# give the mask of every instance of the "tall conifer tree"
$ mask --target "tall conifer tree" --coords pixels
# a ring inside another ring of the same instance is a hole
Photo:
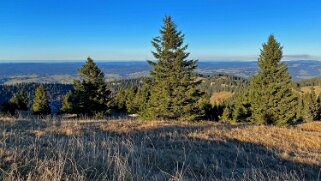
[[[111,98],[110,96],[111,92],[106,83],[104,79],[104,74],[90,57],[89,57],[86,62],[78,71],[83,80],[74,80],[74,92],[78,102],[78,107],[77,113],[92,116],[94,115],[99,117],[108,113],[109,109],[111,105]]]
[[[263,44],[263,49],[261,50],[261,54],[259,58],[258,63],[260,70],[257,75],[252,78],[250,82],[250,88],[249,92],[252,111],[252,119],[257,122],[280,125],[287,125],[296,121],[296,114],[297,98],[292,92],[292,84],[291,77],[287,69],[286,64],[280,62],[282,58],[282,48],[280,44],[275,39],[272,34],[269,38],[267,43]]]
[[[152,77],[152,83],[149,101],[144,116],[153,119],[169,119],[192,120],[197,119],[204,115],[204,111],[201,110],[202,98],[203,93],[198,90],[196,86],[201,82],[196,80],[197,76],[193,72],[197,66],[197,60],[187,60],[189,53],[186,53],[187,45],[184,44],[184,35],[179,31],[177,29],[171,17],[167,16],[164,19],[164,25],[160,31],[160,36],[153,39],[152,44],[155,49],[153,55],[157,61],[147,61],[152,67],[151,75]]]

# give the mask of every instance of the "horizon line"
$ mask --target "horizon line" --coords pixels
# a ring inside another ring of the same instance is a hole
[[[54,60],[0,60],[0,64],[5,63],[82,63],[86,61],[87,60],[76,60],[78,59],[70,60],[56,60],[52,59]],[[213,60],[207,59],[198,59],[198,62],[257,62],[257,60],[239,60],[235,59],[231,60],[230,59],[224,60],[225,59],[218,60],[220,59],[211,59]],[[135,62],[147,62],[147,60],[95,60],[95,62],[100,63],[119,63],[124,62],[122,63]],[[293,59],[287,60],[289,59],[280,60],[285,62],[290,61],[321,61],[321,59]],[[153,60],[151,61],[155,61],[157,60]]]

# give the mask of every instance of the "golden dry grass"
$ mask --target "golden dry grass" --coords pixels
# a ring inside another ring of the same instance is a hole
[[[210,103],[213,105],[217,104],[223,101],[228,99],[233,96],[233,93],[228,91],[224,91],[220,92],[217,92],[213,93],[210,99]]]
[[[52,134],[62,135],[69,136],[76,136],[80,134],[80,130],[81,128],[79,124],[68,124],[70,125],[56,126],[49,127],[47,128],[39,129],[32,131],[33,134],[38,137],[45,135]]]
[[[314,122],[302,124],[288,128],[281,128],[273,126],[246,124],[239,124],[233,125],[210,122],[145,121],[135,120],[84,120],[80,121],[72,120],[63,121],[55,120],[19,120],[15,121],[0,121],[0,179],[5,180],[105,180],[317,180],[321,178],[321,122]]]
[[[318,133],[321,133],[321,122],[308,122],[310,123],[306,123],[298,125],[297,128],[301,129],[305,131],[309,131],[313,132],[314,131]]]
[[[319,95],[321,92],[321,86],[304,86],[306,87],[301,87],[301,91],[305,93],[311,92],[311,88],[314,88],[316,94]]]

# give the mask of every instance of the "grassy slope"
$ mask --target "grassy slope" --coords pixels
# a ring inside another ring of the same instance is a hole
[[[321,93],[321,86],[304,86],[306,87],[301,87],[301,91],[305,93],[310,92],[311,92],[311,88],[313,87],[317,96],[318,95]]]
[[[208,122],[195,123],[156,121],[147,122],[130,120],[98,121],[64,121],[60,122],[55,119],[41,120],[19,120],[1,119],[0,124],[0,179],[18,180],[20,178],[34,180],[70,179],[75,180],[101,179],[116,180],[230,180],[263,180],[300,180],[304,179],[313,180],[320,179],[321,157],[321,122],[308,123],[289,128],[280,128],[272,126],[262,126],[245,124],[231,125]]]

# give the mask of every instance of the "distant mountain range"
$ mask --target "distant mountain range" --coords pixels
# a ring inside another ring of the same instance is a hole
[[[72,83],[72,79],[78,78],[77,69],[80,68],[83,62],[62,62],[52,63],[47,62],[43,63],[0,63],[0,84],[11,84],[25,82],[61,83]],[[200,61],[198,65],[197,73],[205,75],[223,74],[227,74],[239,76],[247,78],[253,75],[258,71],[257,62],[251,61]],[[126,78],[134,78],[144,76],[148,76],[151,68],[145,61],[122,61],[120,62],[98,62],[99,67],[105,72],[106,78],[108,80],[112,80]],[[285,61],[294,80],[301,80],[321,76],[321,61],[311,60],[296,60],[294,61]]]

